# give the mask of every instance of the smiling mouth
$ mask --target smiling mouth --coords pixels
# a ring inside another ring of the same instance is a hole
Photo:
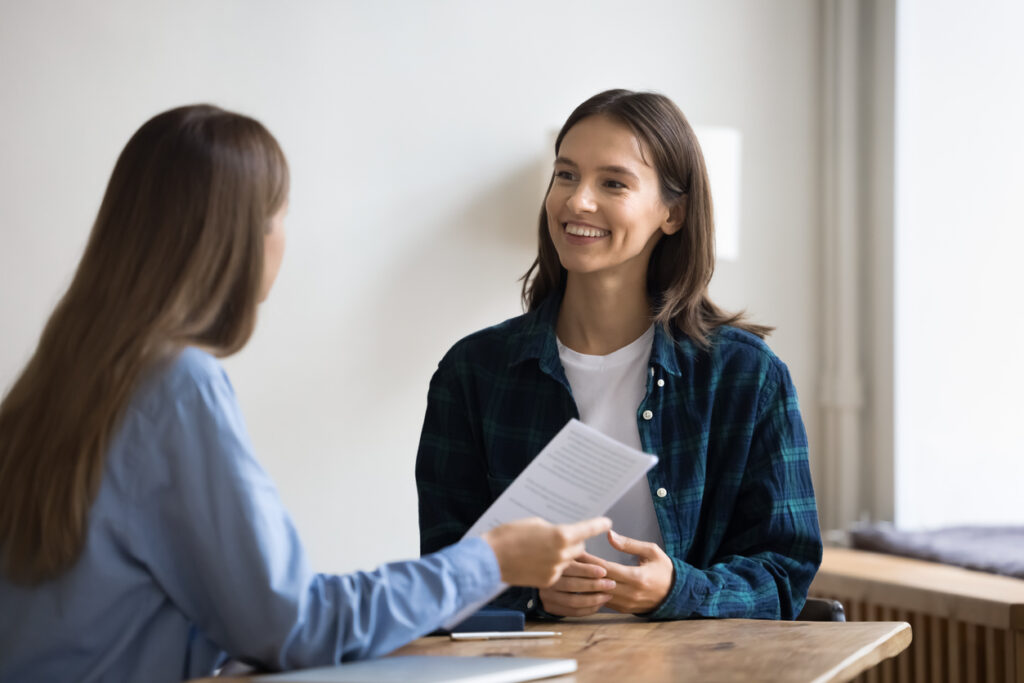
[[[610,231],[591,226],[572,223],[564,223],[563,228],[567,234],[582,237],[588,237],[597,238],[609,235]]]

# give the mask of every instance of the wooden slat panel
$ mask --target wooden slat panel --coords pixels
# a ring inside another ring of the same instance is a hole
[[[929,616],[914,612],[911,624],[915,636],[909,649],[912,653],[914,661],[914,682],[919,683],[933,683],[929,670],[930,621]]]
[[[1015,631],[1014,638],[1014,649],[1015,683],[1024,683],[1024,630]]]
[[[979,652],[981,644],[979,634],[979,627],[973,624],[964,624],[965,630],[964,648],[965,670],[963,680],[967,683],[980,683],[979,672],[981,660],[979,656]]]
[[[1002,639],[1003,629],[984,628],[984,639],[985,643],[984,648],[985,655],[984,660],[984,680],[995,683],[1005,680],[1003,669]]]
[[[947,638],[946,633],[948,626],[948,620],[936,617],[930,620],[929,632],[927,636],[929,643],[929,665],[930,679],[936,683],[951,683],[948,670],[946,664],[943,660]]]
[[[964,649],[966,644],[966,625],[962,622],[950,622],[949,635],[947,643],[949,650],[948,667],[950,680],[958,682],[964,680],[966,676],[966,662],[964,653]]]
[[[1012,631],[1006,630],[998,630],[995,635],[997,641],[996,652],[998,660],[998,667],[999,675],[997,680],[1006,683],[1012,683],[1013,674],[1012,645]]]
[[[1004,680],[1008,683],[1014,683],[1015,679],[1015,656],[1014,633],[1011,631],[1003,631],[1004,670]]]

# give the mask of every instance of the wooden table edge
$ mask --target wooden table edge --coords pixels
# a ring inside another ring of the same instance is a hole
[[[850,655],[830,670],[816,679],[811,683],[835,683],[851,680],[861,673],[869,670],[884,660],[898,655],[908,648],[912,640],[912,630],[910,624],[906,622],[892,622],[893,630],[879,637],[856,652]]]

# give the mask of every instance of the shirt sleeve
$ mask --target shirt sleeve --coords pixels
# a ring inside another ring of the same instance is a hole
[[[417,486],[421,553],[425,555],[458,541],[487,509],[493,500],[483,451],[479,420],[470,408],[473,402],[467,400],[467,389],[458,372],[459,362],[446,357],[441,363],[429,385],[427,407],[419,444],[415,469]],[[511,587],[493,600],[491,604],[543,616],[536,589],[524,587]]]
[[[764,388],[736,503],[722,542],[711,566],[701,569],[676,557],[672,557],[675,573],[673,585],[662,604],[647,616],[658,619],[675,619],[691,617],[794,619],[802,608],[811,582],[821,561],[822,547],[815,500],[808,462],[807,441],[799,411],[795,389],[785,367],[779,363],[773,365]]]
[[[137,483],[137,514],[132,515],[136,536],[147,539],[138,547],[138,557],[177,608],[209,639],[235,657],[281,671],[382,655],[430,631],[470,603],[486,599],[501,582],[494,554],[484,540],[471,539],[414,561],[388,563],[372,571],[337,576],[314,573],[294,527],[269,477],[255,460],[236,399],[227,378],[221,374],[183,390],[173,406],[153,417],[151,441],[156,465]]]

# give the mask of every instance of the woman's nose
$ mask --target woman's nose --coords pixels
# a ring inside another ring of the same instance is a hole
[[[567,200],[567,207],[575,213],[585,213],[592,212],[596,209],[593,193],[588,183],[577,183],[575,188]]]

